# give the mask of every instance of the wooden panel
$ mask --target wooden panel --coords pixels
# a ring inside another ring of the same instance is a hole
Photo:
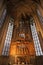
[[[19,42],[21,43],[17,42],[12,42],[11,44],[10,51],[10,55],[14,56],[18,55],[18,56],[22,55],[20,56],[31,55],[35,55],[35,52],[33,43],[31,42],[26,43],[26,42],[23,43]]]

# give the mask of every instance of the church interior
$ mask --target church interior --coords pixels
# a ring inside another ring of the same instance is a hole
[[[43,65],[43,0],[0,0],[0,65]]]

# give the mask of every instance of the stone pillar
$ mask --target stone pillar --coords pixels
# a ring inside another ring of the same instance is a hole
[[[4,56],[8,56],[9,54],[9,52],[11,41],[13,30],[13,23],[11,21],[8,26],[8,28],[5,40],[3,49],[2,54]]]
[[[0,9],[1,9],[3,5],[3,1],[5,0],[0,0]]]
[[[1,28],[5,20],[7,12],[6,8],[5,8],[0,19],[0,28]]]
[[[36,54],[36,56],[39,56],[43,55],[43,54],[40,43],[37,32],[35,24],[32,19],[32,23],[30,23],[31,30],[34,43],[35,50]]]
[[[39,9],[37,9],[37,14],[41,23],[42,25],[43,23],[43,18]]]

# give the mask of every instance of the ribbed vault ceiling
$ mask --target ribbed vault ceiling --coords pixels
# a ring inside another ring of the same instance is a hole
[[[22,13],[26,12],[25,13],[27,12],[30,13],[35,12],[36,8],[36,3],[39,3],[40,5],[40,0],[6,0],[7,8],[9,14],[13,17],[17,16],[19,14],[20,16],[20,13],[24,12]]]

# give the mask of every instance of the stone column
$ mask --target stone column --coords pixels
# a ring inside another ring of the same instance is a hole
[[[6,8],[5,8],[0,19],[0,28],[1,28],[5,20],[7,12]]]
[[[41,23],[42,25],[43,23],[43,18],[39,9],[37,9],[37,14]]]

